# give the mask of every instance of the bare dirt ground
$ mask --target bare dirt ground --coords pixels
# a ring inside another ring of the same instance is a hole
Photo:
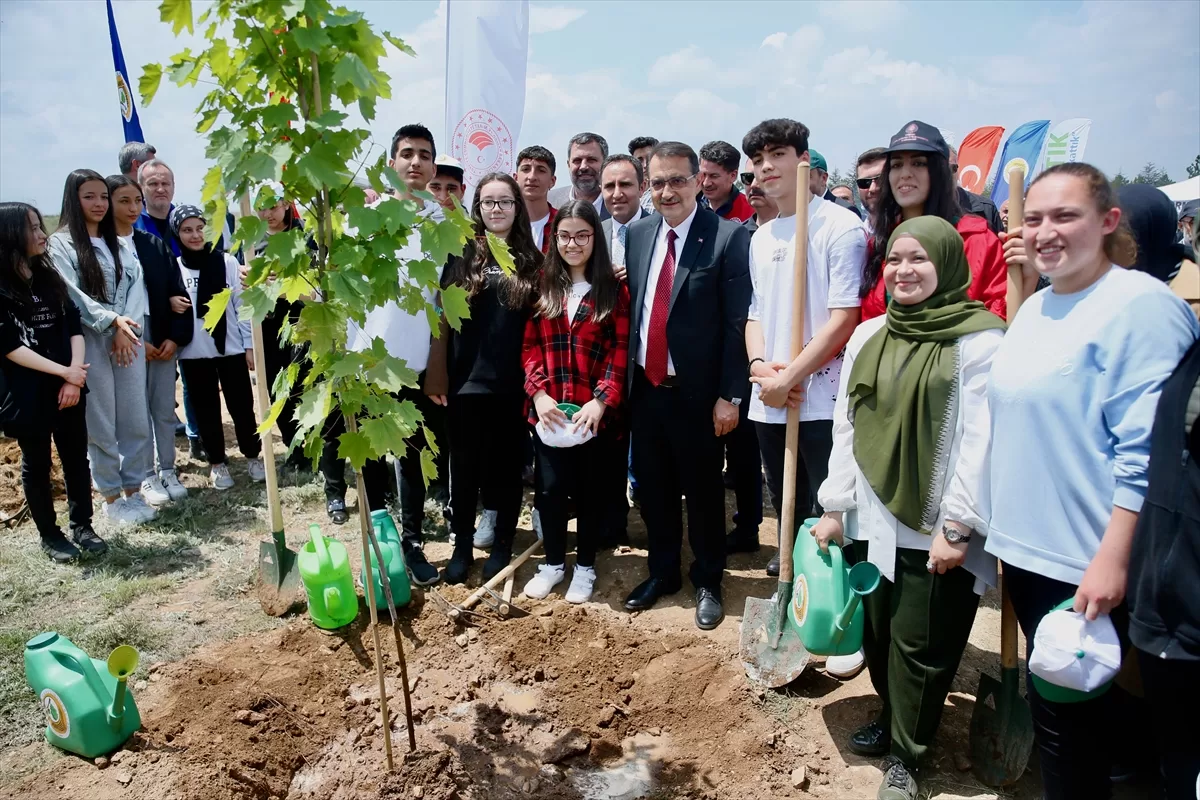
[[[578,608],[564,603],[557,592],[542,602],[514,598],[529,616],[504,621],[489,613],[466,629],[448,621],[418,589],[401,616],[415,717],[417,750],[409,754],[398,666],[389,629],[382,629],[396,770],[387,773],[372,644],[365,602],[357,622],[332,636],[318,631],[304,615],[234,639],[216,637],[181,658],[160,660],[135,673],[133,688],[144,726],[103,769],[28,737],[0,752],[0,788],[5,796],[25,800],[269,800],[356,800],[364,798],[631,800],[635,798],[873,798],[881,777],[877,762],[853,756],[845,746],[846,737],[880,709],[865,672],[845,683],[829,678],[815,659],[797,682],[782,692],[760,691],[747,682],[737,656],[739,623],[746,596],[769,597],[774,585],[761,568],[774,552],[775,520],[763,522],[760,553],[731,557],[725,584],[726,621],[713,633],[697,631],[688,588],[641,615],[621,611],[623,596],[645,576],[644,530],[636,510],[629,515],[633,547],[600,555],[595,600]],[[202,566],[170,587],[132,600],[130,608],[153,618],[182,615],[197,631],[219,626],[231,616],[254,618],[257,611],[248,583],[262,533],[262,487],[246,487],[240,531],[223,524],[221,558],[212,558],[214,543],[201,543]],[[1001,795],[983,786],[971,775],[967,732],[980,671],[998,671],[998,598],[988,597],[981,609],[921,787],[927,798],[1037,798],[1041,792],[1034,772]],[[324,521],[320,492],[303,485],[286,490],[285,517],[294,547],[308,521]],[[359,563],[356,514],[348,525],[334,531]],[[215,493],[202,488],[203,473],[183,471],[198,505]],[[442,532],[426,549],[433,563],[441,565],[450,552]],[[541,560],[536,556],[517,573],[517,593]],[[451,602],[467,597],[463,587],[438,587]],[[534,540],[525,517],[516,552]],[[1121,797],[1146,797],[1149,789],[1136,787]],[[14,535],[34,535],[27,524]]]

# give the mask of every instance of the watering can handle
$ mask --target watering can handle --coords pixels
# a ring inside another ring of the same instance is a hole
[[[314,524],[310,526],[310,534],[321,570],[326,570],[330,567],[331,561],[325,539],[318,526]]]

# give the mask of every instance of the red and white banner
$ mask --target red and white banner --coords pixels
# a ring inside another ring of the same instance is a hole
[[[957,179],[960,186],[970,192],[980,194],[984,191],[993,161],[1003,139],[1004,128],[1000,126],[984,126],[971,131],[964,139],[959,149]]]

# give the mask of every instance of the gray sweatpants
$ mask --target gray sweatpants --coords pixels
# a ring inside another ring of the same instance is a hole
[[[153,477],[160,471],[175,470],[175,431],[176,419],[175,410],[177,367],[177,359],[146,361],[146,386],[151,437],[147,441],[147,451],[143,457],[146,466],[145,477]]]
[[[143,348],[135,348],[135,361],[128,367],[118,366],[111,350],[112,338],[84,327],[86,363],[90,364],[87,383],[86,413],[89,458],[94,486],[105,498],[120,494],[122,489],[137,491],[146,475],[146,458],[149,453],[150,424],[147,404],[146,365]]]

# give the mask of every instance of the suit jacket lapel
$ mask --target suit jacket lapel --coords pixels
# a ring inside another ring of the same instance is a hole
[[[708,223],[711,212],[705,213],[705,209],[699,209],[689,231],[688,235],[678,259],[673,283],[670,304],[672,310],[684,284],[697,258],[704,239],[709,236]]]
[[[640,330],[640,325],[646,294],[651,264],[658,234],[663,223],[661,219],[658,227],[641,231],[642,245],[637,263],[633,265],[637,278],[636,297],[633,298],[633,312],[631,316],[631,340]],[[627,242],[627,254],[629,249],[631,242]]]

